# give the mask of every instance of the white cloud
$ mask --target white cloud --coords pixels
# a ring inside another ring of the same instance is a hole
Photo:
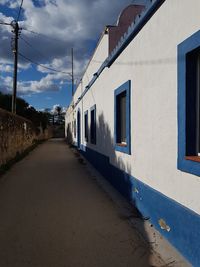
[[[53,106],[51,111],[53,114],[57,114],[57,108],[61,108],[62,111],[62,108],[60,104],[56,104],[54,105]]]
[[[8,4],[11,9],[15,9],[19,7],[19,5],[17,1],[15,0],[11,0],[13,1],[8,1]]]
[[[13,71],[13,67],[10,63],[10,65],[6,64],[1,64],[0,62],[0,71],[6,73],[14,72]]]
[[[117,20],[117,18],[122,9],[134,1],[128,0],[83,0],[38,0],[34,2],[31,0],[26,0],[23,4],[23,11],[21,15],[20,27],[43,34],[45,35],[34,34],[22,29],[21,37],[24,39],[19,39],[19,51],[26,57],[47,67],[52,68],[71,73],[71,47],[74,47],[74,67],[75,79],[80,77],[85,67],[90,55],[89,49],[91,41],[96,42],[105,25],[114,24]],[[66,82],[72,78],[63,73],[54,73],[39,66],[36,69],[45,76],[38,80],[20,81],[18,86],[20,93],[24,93],[58,90]],[[0,26],[0,70],[8,73],[12,71],[13,56],[10,43],[12,35],[10,26]],[[18,14],[19,5],[21,1],[11,0],[0,0],[0,5],[6,5]],[[31,64],[23,58],[19,57],[19,69],[22,70],[30,68]],[[0,78],[0,90],[4,85],[4,88],[10,88],[10,77],[5,81]],[[0,21],[11,22],[15,17],[8,17],[4,14],[0,12]]]

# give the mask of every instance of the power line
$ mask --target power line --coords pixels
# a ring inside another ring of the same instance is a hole
[[[55,41],[59,42],[62,40],[54,38],[46,35],[42,33],[37,32],[32,30],[28,30],[27,28],[22,27],[21,29],[31,33],[33,34],[40,35],[45,38],[54,40]]]
[[[25,39],[23,38],[25,37],[20,36],[20,40],[21,38],[27,45],[33,49],[39,54],[43,57],[48,61],[49,61],[49,59],[37,49],[29,42]],[[65,73],[71,76],[73,76],[73,74],[69,72],[70,73],[59,71],[60,70],[55,70],[62,73]],[[54,70],[52,68],[49,69]],[[47,68],[46,65],[45,68]]]
[[[66,74],[70,76],[71,78],[71,73],[66,72],[54,69],[55,68],[47,67],[45,66],[35,61],[34,61],[31,59],[27,57],[20,53],[18,53],[21,57],[30,62],[33,64],[37,65],[45,69],[46,69],[50,70],[54,72]]]
[[[49,59],[37,49],[29,42],[25,39],[23,38],[25,37],[20,36],[20,40],[21,38],[27,45],[33,49],[44,58],[48,61],[49,61]]]
[[[19,10],[17,18],[17,23],[19,20],[22,8],[23,2],[23,0],[21,0],[21,4]]]
[[[2,21],[0,21],[0,24],[3,25],[11,26],[11,23],[6,23]]]

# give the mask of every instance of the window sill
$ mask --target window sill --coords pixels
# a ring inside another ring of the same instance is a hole
[[[115,145],[115,150],[120,152],[125,153],[130,155],[131,153],[129,144],[117,143]]]
[[[200,162],[200,157],[198,156],[186,156],[185,159],[188,160],[195,161],[196,162]]]
[[[118,143],[115,145],[122,147],[127,147],[127,144],[123,143]]]

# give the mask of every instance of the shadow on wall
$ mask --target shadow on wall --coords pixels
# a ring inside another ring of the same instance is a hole
[[[126,173],[131,173],[131,168],[130,164],[126,163],[125,162],[122,157],[117,157],[115,147],[115,142],[114,137],[113,137],[109,126],[105,120],[104,117],[103,113],[102,113],[98,116],[97,125],[97,145],[100,150],[102,154],[110,156],[109,157],[109,159],[110,163],[122,170],[128,172]]]
[[[73,138],[71,128],[69,123],[68,123],[66,131],[66,140],[67,144],[72,145],[73,143]]]
[[[133,182],[128,174],[132,173],[131,172],[131,166],[121,157],[117,157],[115,149],[114,138],[111,133],[110,127],[105,120],[102,112],[98,117],[96,125],[96,144],[92,144],[90,136],[90,127],[88,127],[88,141],[86,144],[85,152],[87,153],[82,152],[85,157],[97,168],[99,172],[105,176],[117,189],[119,191],[130,201],[134,200],[133,199]],[[74,145],[74,141],[71,127],[72,123],[68,123],[66,130],[66,142],[70,145]],[[83,131],[80,136],[85,139],[84,135],[84,129],[80,129]],[[83,140],[81,140],[81,147],[83,144]]]
[[[133,266],[136,262],[138,267],[143,266],[162,266],[160,265],[156,265],[154,257],[151,257],[152,253],[152,248],[149,240],[148,235],[145,230],[144,223],[145,219],[137,207],[137,198],[133,195],[136,194],[134,184],[129,174],[131,173],[131,166],[127,163],[121,157],[117,157],[115,150],[114,137],[113,137],[109,126],[105,120],[102,112],[98,117],[96,125],[96,145],[91,144],[90,139],[90,126],[87,133],[89,133],[88,140],[89,140],[86,146],[85,152],[81,151],[81,152],[104,177],[132,204],[132,210],[119,217],[124,220],[134,219],[139,225],[142,235],[146,241],[146,245],[143,244],[139,249],[138,245],[137,240],[133,240],[133,251],[134,257]],[[70,141],[72,137],[69,127],[68,131],[69,137]]]
[[[123,195],[125,197],[130,201],[132,201],[133,197],[133,185],[132,180],[131,180],[129,175],[125,175],[131,173],[131,167],[129,163],[124,160],[122,156],[117,156],[115,148],[115,141],[110,129],[110,128],[107,122],[105,121],[103,113],[101,113],[98,117],[96,132],[97,130],[97,145],[99,152],[103,155],[107,155],[103,157],[107,164],[106,163],[104,167],[106,168],[104,175]]]

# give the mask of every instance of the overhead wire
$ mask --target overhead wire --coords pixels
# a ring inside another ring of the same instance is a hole
[[[72,74],[70,72],[66,72],[55,69],[50,67],[46,67],[46,66],[34,61],[31,59],[21,54],[22,57],[28,61],[28,60],[32,63],[37,65],[43,68],[56,72],[66,74],[70,76],[71,78]],[[30,47],[36,51],[34,52],[36,52],[41,55],[41,57],[45,58],[48,62],[49,60],[50,59],[46,57],[48,56],[46,56],[37,49],[29,42],[23,37],[21,35],[20,38],[21,39]]]
[[[49,67],[39,63],[26,56],[18,51],[19,52],[17,52],[19,56],[32,64],[39,66],[44,69],[48,70],[52,72],[61,73],[66,75],[70,78],[72,78],[72,74],[69,72],[67,72],[55,69],[56,68]],[[16,11],[16,20],[14,20],[10,23],[5,22],[1,20],[0,21],[0,25],[12,26],[14,29],[15,31],[15,23],[19,28],[18,24],[22,10],[23,2],[23,0],[21,0],[21,2],[18,13],[18,15]],[[40,37],[44,37],[55,41],[58,42],[60,42],[60,40],[53,38],[42,33],[37,32],[32,30],[30,30],[24,27],[19,27],[20,31],[22,30],[35,34],[39,35]],[[26,39],[19,35],[20,39],[21,39],[29,46],[33,49],[44,58],[45,58],[49,61],[46,56],[45,56],[29,42]]]
[[[11,23],[7,23],[2,21],[0,21],[0,24],[3,25],[11,26]]]
[[[71,78],[71,73],[66,72],[54,69],[55,68],[48,67],[41,64],[25,56],[19,52],[18,54],[23,58],[28,61],[32,63],[33,64],[37,65],[43,68],[57,73],[61,73],[69,75]]]
[[[62,40],[54,38],[46,35],[42,33],[37,32],[32,30],[30,30],[24,27],[23,27],[20,29],[31,33],[34,34],[43,36],[44,38],[51,39],[55,41],[59,42]]]
[[[18,22],[20,18],[22,8],[23,4],[23,0],[21,0],[21,3],[18,14],[16,21]]]
[[[24,41],[27,45],[33,49],[44,58],[48,61],[49,61],[49,59],[37,49],[29,42],[25,39],[23,38],[25,37],[20,36],[20,39]]]
[[[51,70],[51,71],[58,72],[69,75],[70,77],[71,75],[71,73],[69,72],[64,72],[59,70],[53,69],[55,68],[47,67],[30,59],[29,60],[30,61],[34,64],[36,64],[40,66],[41,67]],[[37,52],[39,54],[48,61],[49,61],[49,59],[37,49],[29,42],[23,37],[21,35],[20,38],[21,39],[30,47],[36,51],[34,52]],[[27,59],[28,60],[27,56],[25,59]],[[25,57],[24,54],[23,57]],[[22,54],[21,55],[22,57]]]
[[[20,52],[17,54],[23,58],[31,63],[41,67],[42,68],[49,70],[53,72],[66,74],[71,77],[72,74],[70,72],[66,72],[62,71],[49,67],[48,67],[33,60],[27,57],[21,53]],[[37,32],[32,30],[30,30],[24,27],[21,27],[20,30],[23,30],[29,32],[33,34],[36,34],[46,38],[51,39],[55,41],[60,41],[59,39],[53,38],[42,33]],[[45,56],[25,39],[21,36],[20,35],[20,39],[21,39],[29,46],[33,49],[39,54],[47,59],[47,57]],[[20,18],[21,13],[23,4],[23,0],[21,0],[21,2],[17,16],[17,17],[16,21],[18,22]],[[1,25],[5,25],[12,26],[12,23],[8,23],[1,21],[0,22]]]

